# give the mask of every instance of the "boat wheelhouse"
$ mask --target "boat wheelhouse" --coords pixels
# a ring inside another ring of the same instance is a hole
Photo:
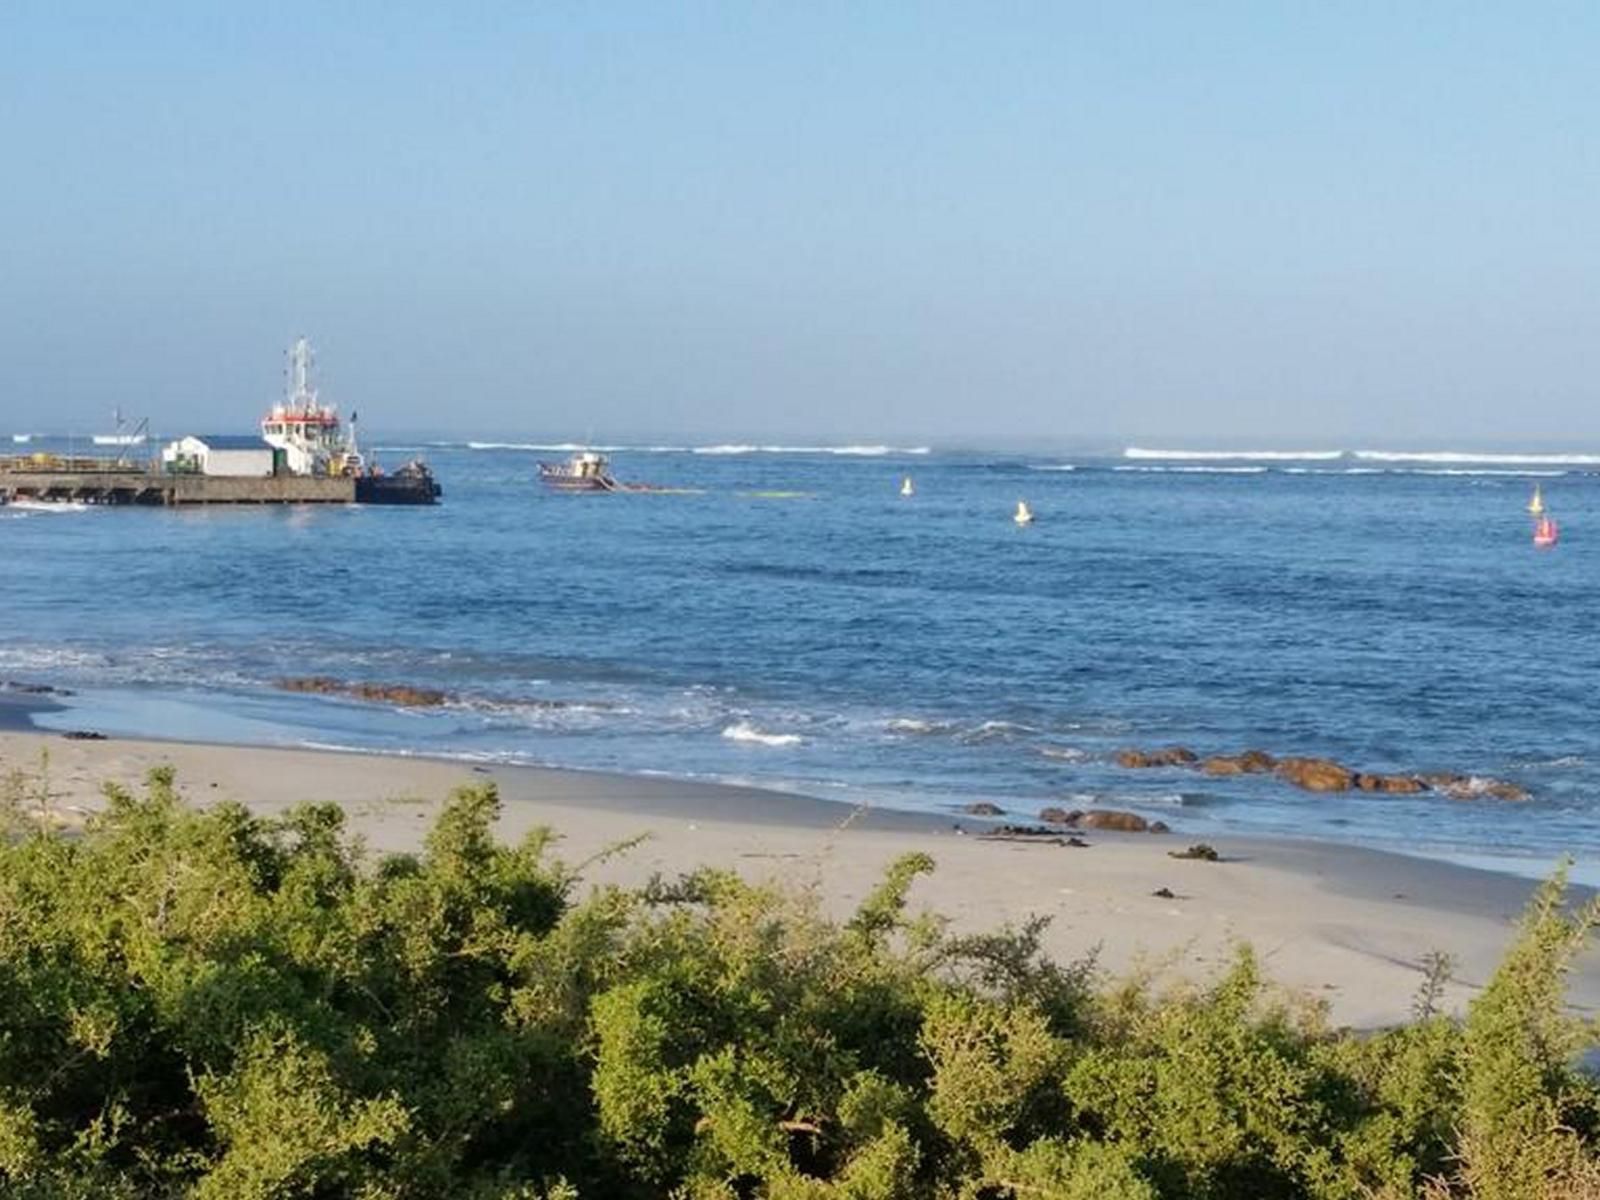
[[[574,454],[563,463],[539,462],[538,467],[541,481],[547,486],[561,491],[615,491],[620,487],[609,471],[609,461],[605,455],[590,450]]]

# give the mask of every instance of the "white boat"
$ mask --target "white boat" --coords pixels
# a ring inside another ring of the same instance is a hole
[[[11,441],[15,444],[26,444],[32,442],[32,434],[12,434]]]
[[[114,410],[115,432],[110,434],[97,434],[92,436],[93,444],[99,446],[115,446],[122,447],[143,445],[147,439],[146,431],[149,419],[142,420],[132,433],[124,433],[124,420],[119,409]]]
[[[911,476],[905,476],[899,491],[902,497],[910,497],[915,494],[915,490]]]
[[[1030,509],[1025,501],[1019,500],[1013,519],[1016,524],[1021,525],[1026,525],[1031,524],[1034,520],[1034,516]]]

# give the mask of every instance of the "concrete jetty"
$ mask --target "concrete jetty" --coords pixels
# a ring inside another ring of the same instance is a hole
[[[122,505],[174,506],[178,505],[352,503],[356,500],[356,479],[349,476],[314,476],[281,474],[259,477],[238,477],[172,473],[86,461],[46,465],[25,461],[0,465],[0,501],[27,500]]]

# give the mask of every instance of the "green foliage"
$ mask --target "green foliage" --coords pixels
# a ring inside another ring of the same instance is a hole
[[[1565,912],[1561,877],[1542,889],[1502,967],[1462,1022],[1435,1011],[1447,962],[1435,960],[1411,1025],[1364,1036],[1333,1032],[1265,986],[1247,949],[1209,986],[1160,995],[1139,984],[1101,992],[1090,962],[1058,966],[1039,953],[1042,922],[961,938],[907,906],[927,856],[904,857],[848,921],[826,919],[809,892],[754,886],[718,870],[576,898],[577,874],[550,859],[543,832],[508,847],[492,836],[499,802],[491,785],[456,792],[417,855],[367,857],[334,805],[307,805],[270,820],[231,804],[194,812],[179,801],[170,772],[154,772],[140,795],[110,788],[105,810],[78,833],[53,833],[47,788],[7,782],[0,842],[0,1196],[47,1200],[98,1197],[542,1200],[656,1197],[789,1200],[1547,1200],[1600,1197],[1600,1093],[1571,1064],[1596,1033],[1563,1012],[1561,980],[1600,912]]]

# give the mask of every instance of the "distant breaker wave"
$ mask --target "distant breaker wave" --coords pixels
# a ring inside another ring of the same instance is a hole
[[[1140,447],[1126,447],[1122,457],[1132,460],[1191,461],[1335,461],[1343,457],[1344,451],[1276,450],[1250,451],[1154,449]]]
[[[931,447],[896,447],[884,445],[800,446],[738,444],[720,444],[694,447],[692,453],[704,455],[785,454],[818,455],[831,455],[851,457],[922,456],[931,454]]]
[[[1600,466],[1600,454],[1532,454],[1447,451],[1431,452],[1404,452],[1377,450],[1358,450],[1353,453],[1354,458],[1367,461],[1392,463],[1479,464],[1496,464],[1514,466]]]
[[[1400,465],[1545,467],[1600,466],[1600,454],[1475,452],[1465,451],[1407,451],[1374,449],[1317,451],[1305,450],[1259,450],[1249,451],[1159,449],[1131,446],[1123,450],[1122,457],[1128,460],[1161,463],[1209,462],[1355,462]]]
[[[558,443],[494,442],[468,441],[464,444],[468,450],[506,450],[563,453],[577,453],[587,451],[606,453],[628,452],[639,453],[682,453],[688,451],[688,447],[674,446],[641,446],[613,444],[583,444],[568,442]]]
[[[1269,468],[1261,465],[1243,466],[1215,465],[1151,465],[1125,465],[1113,467],[1112,470],[1119,472],[1168,473],[1187,474],[1265,474]]]
[[[800,744],[803,740],[799,734],[781,734],[766,732],[745,721],[741,721],[722,729],[721,736],[725,739],[732,741],[778,747],[788,746]]]

